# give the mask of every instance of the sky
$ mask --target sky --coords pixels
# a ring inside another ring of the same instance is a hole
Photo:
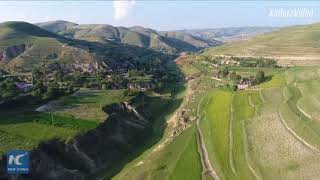
[[[141,26],[161,30],[195,29],[206,28],[233,27],[248,26],[286,26],[298,24],[304,24],[320,22],[320,2],[314,1],[238,1],[184,1],[180,0],[176,1],[163,1],[130,0],[112,1],[107,1],[0,1],[0,22],[9,21],[26,21],[32,23],[57,20],[64,20],[82,24],[108,24],[116,26]],[[297,17],[292,16],[274,15],[270,15],[271,12],[287,11],[298,10],[309,13],[309,14]]]

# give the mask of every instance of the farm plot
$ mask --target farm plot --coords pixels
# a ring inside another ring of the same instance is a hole
[[[101,120],[106,118],[106,114],[101,110],[101,106],[122,100],[124,98],[122,90],[100,91],[94,91],[83,89],[78,92],[76,96],[63,97],[59,102],[63,103],[46,112],[37,112],[33,110],[37,107],[24,107],[8,110],[0,110],[0,132],[1,136],[0,139],[2,144],[0,147],[0,152],[3,153],[9,149],[33,149],[38,143],[54,138],[65,140],[69,140],[77,134],[96,127]],[[92,118],[90,119],[84,119],[86,118]]]
[[[253,158],[261,171],[261,173],[265,179],[295,179],[293,178],[302,179],[313,179],[319,176],[319,172],[320,168],[319,163],[317,166],[317,161],[319,161],[319,154],[305,144],[303,137],[302,138],[291,129],[284,123],[288,123],[288,119],[293,122],[297,121],[291,117],[285,116],[293,112],[283,112],[279,115],[279,109],[283,109],[284,99],[282,91],[282,88],[273,88],[271,89],[263,90],[262,94],[266,101],[260,105],[260,111],[261,113],[256,116],[249,122],[247,127],[249,148],[252,152]],[[284,122],[282,118],[286,119]]]
[[[196,138],[196,134],[193,134],[189,141],[188,143],[187,141],[187,146],[183,152],[180,156],[178,161],[173,171],[172,171],[170,179],[173,180],[179,180],[183,179],[185,180],[189,179],[192,180],[196,180],[201,179],[201,165],[198,152]]]
[[[178,179],[195,180],[200,180],[202,171],[200,159],[197,150],[195,129],[196,128],[192,127],[187,130],[178,136],[169,144],[164,148],[159,148],[156,153],[154,149],[151,149],[145,152],[138,158],[128,164],[123,171],[116,176],[111,179],[120,179],[153,179],[157,180],[168,179],[174,180]],[[148,158],[143,158],[146,156]]]
[[[261,177],[259,169],[250,155],[247,140],[247,134],[245,126],[246,124],[254,115],[255,108],[250,105],[249,96],[253,96],[254,102],[257,107],[260,102],[258,91],[253,92],[245,91],[232,93],[227,91],[217,90],[209,93],[210,100],[204,111],[205,115],[201,122],[201,127],[203,131],[207,148],[209,152],[210,159],[217,171],[221,179],[255,179]]]
[[[301,111],[307,116],[311,119],[314,120],[318,121],[320,124],[320,85],[319,81],[317,81],[313,80],[315,81],[311,81],[304,83],[297,83],[297,87],[300,91],[302,95],[302,97],[298,100],[297,105],[300,110]]]
[[[24,137],[22,136],[14,135],[6,132],[0,131],[0,153],[3,154],[7,152],[8,150],[17,149],[26,149],[28,150],[32,148],[36,145],[35,141],[32,140]]]
[[[50,111],[57,115],[68,116],[100,122],[106,119],[108,115],[100,108],[108,104],[124,101],[126,98],[124,94],[124,90],[97,90],[81,89],[74,94],[74,95],[62,98],[61,99],[58,106],[53,107]]]
[[[286,85],[286,81],[282,74],[283,73],[275,73],[277,74],[272,74],[270,75],[271,79],[270,80],[263,83],[259,85],[258,84],[259,88],[269,88],[282,87]]]
[[[48,120],[48,122],[51,122],[51,116],[46,114],[29,111],[9,110],[4,111],[0,111],[1,116],[0,121],[0,127],[1,141],[0,141],[3,145],[0,146],[0,152],[4,152],[9,149],[30,149],[36,146],[40,142],[47,140],[47,139],[56,138],[68,140],[77,134],[81,129],[76,129],[56,126],[49,123],[40,123],[36,120]]]
[[[204,139],[209,156],[211,163],[214,167],[218,175],[222,179],[227,179],[234,176],[234,174],[230,162],[232,162],[230,159],[230,145],[229,128],[230,109],[232,101],[232,93],[227,91],[217,90],[209,93],[208,98],[210,101],[204,110],[204,115],[201,121],[200,126],[202,130]]]
[[[288,84],[289,83],[295,83],[293,82],[300,83],[304,83],[309,80],[319,80],[320,78],[320,68],[318,67],[295,67],[285,72],[285,78]]]
[[[233,150],[232,150],[237,177],[240,179],[252,179],[259,174],[258,169],[253,162],[249,163],[250,158],[246,149],[245,138],[245,133],[243,129],[246,122],[250,120],[254,114],[254,108],[249,105],[249,96],[247,91],[243,91],[241,92],[236,92],[234,96],[232,104],[233,108],[233,119],[229,119],[233,121],[232,131],[233,141]]]

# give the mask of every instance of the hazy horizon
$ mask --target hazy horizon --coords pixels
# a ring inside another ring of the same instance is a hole
[[[63,20],[73,22],[79,24],[108,24],[114,26],[123,26],[125,27],[138,26],[164,31],[169,30],[198,29],[220,28],[227,27],[279,27],[320,22],[320,17],[319,13],[320,7],[320,2],[313,1],[308,3],[295,1],[284,1],[280,2],[274,1],[269,2],[265,1],[240,1],[229,1],[225,2],[219,1],[188,1],[188,3],[181,1],[147,1],[130,0],[126,1],[1,1],[0,6],[2,10],[0,13],[0,22],[11,21],[24,21],[32,23],[37,23],[58,20]],[[297,17],[291,16],[285,17],[280,13],[272,15],[270,11],[279,11],[281,10],[285,11],[302,10],[313,13],[305,16]]]

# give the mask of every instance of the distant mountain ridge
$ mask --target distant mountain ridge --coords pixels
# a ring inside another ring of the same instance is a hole
[[[112,41],[146,48],[150,48],[156,50],[169,53],[178,53],[187,51],[190,52],[195,52],[208,47],[219,45],[222,43],[214,39],[203,39],[200,37],[196,37],[188,33],[180,32],[159,32],[155,30],[138,26],[128,27],[115,27],[110,25],[102,24],[86,24],[80,25],[78,24],[59,20],[61,21],[54,21],[35,24],[38,26],[51,32],[70,38],[79,39],[96,42],[103,42]]]
[[[278,27],[272,27],[254,26],[250,27],[235,27],[215,28],[195,29],[190,29],[174,31],[177,32],[187,33],[200,38],[209,40],[213,39],[224,42],[234,41],[238,40],[242,40],[255,36],[259,35],[279,29]]]

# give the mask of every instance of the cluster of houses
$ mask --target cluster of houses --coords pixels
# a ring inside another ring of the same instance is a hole
[[[237,89],[240,90],[244,90],[250,87],[252,83],[252,81],[251,80],[247,78],[244,78],[240,80],[237,84]]]
[[[18,91],[25,92],[30,91],[33,86],[33,84],[20,82],[16,82],[15,84]]]
[[[239,61],[229,60],[222,60],[216,63],[212,63],[214,64],[209,65],[209,67],[217,67],[225,65],[231,65],[235,66],[240,65],[240,62]]]
[[[248,78],[243,78],[239,77],[242,78],[236,82],[238,83],[236,85],[238,90],[243,90],[247,89],[252,85],[253,79],[252,77]],[[212,76],[211,78],[218,81],[222,81],[223,76],[220,70],[219,72]]]

